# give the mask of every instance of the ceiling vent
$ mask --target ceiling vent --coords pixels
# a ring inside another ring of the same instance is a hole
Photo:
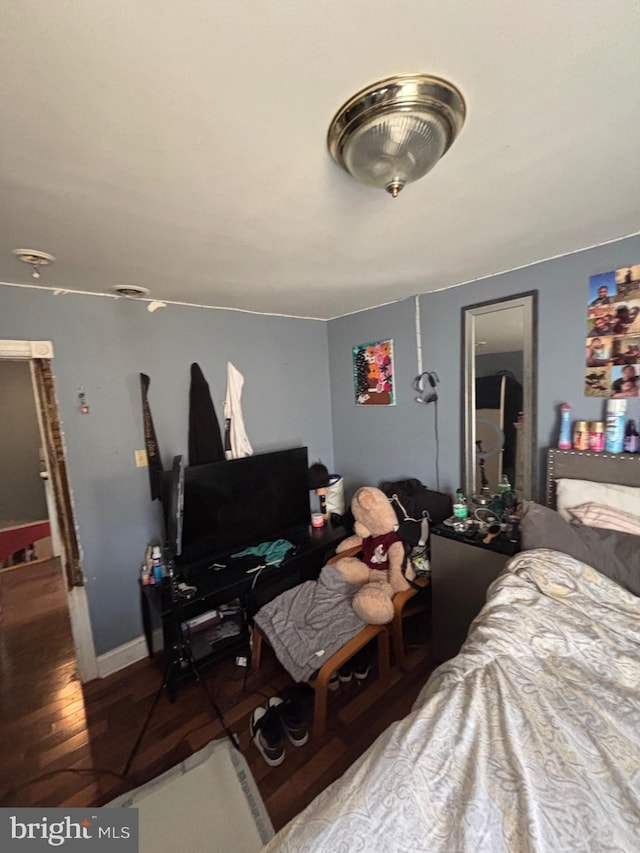
[[[133,298],[138,298],[150,296],[150,290],[141,286],[133,285],[117,285],[112,288],[117,295]]]

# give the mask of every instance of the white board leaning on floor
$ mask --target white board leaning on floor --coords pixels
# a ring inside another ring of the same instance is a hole
[[[139,810],[139,853],[174,853],[179,850],[187,851],[226,850],[236,853],[256,853],[272,838],[274,831],[254,780],[243,757],[226,738],[212,742],[180,764],[142,786],[119,797],[107,805],[116,808],[131,807]]]

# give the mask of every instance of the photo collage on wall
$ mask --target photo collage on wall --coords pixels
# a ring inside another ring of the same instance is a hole
[[[623,398],[640,397],[640,264],[592,276],[589,280],[589,294],[586,349],[585,396],[593,397]]]

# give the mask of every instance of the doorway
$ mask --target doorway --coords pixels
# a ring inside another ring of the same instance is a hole
[[[24,462],[25,480],[18,489],[20,501],[15,503],[15,512],[26,522],[49,521],[52,556],[60,570],[54,574],[66,599],[70,619],[72,643],[76,659],[79,678],[83,683],[96,678],[98,673],[89,616],[71,495],[67,475],[64,443],[55,390],[55,385],[51,363],[53,352],[52,343],[45,341],[0,341],[0,369],[3,365],[9,369],[4,375],[19,383],[26,382],[20,393],[29,397],[29,387],[36,423],[28,425],[36,443],[32,445],[34,458]],[[27,560],[16,572],[29,572],[32,561]],[[32,538],[17,527],[18,538]],[[38,556],[38,546],[33,554],[26,551],[24,556]],[[0,519],[8,511],[0,505]],[[17,574],[13,573],[11,587],[15,587]],[[42,543],[42,557],[46,556],[46,544]],[[30,541],[23,544],[27,549],[34,543]],[[31,482],[31,478],[37,476],[39,484]],[[20,484],[19,476],[14,470],[13,475]],[[34,503],[29,507],[30,496]],[[20,518],[8,519],[20,522]]]
[[[2,360],[0,366],[0,472],[0,569],[4,572],[27,568],[27,564],[60,556],[59,538],[55,534],[55,517],[49,511],[44,477],[47,476],[31,381],[30,368],[26,361]],[[56,540],[56,550],[52,549],[54,536]]]

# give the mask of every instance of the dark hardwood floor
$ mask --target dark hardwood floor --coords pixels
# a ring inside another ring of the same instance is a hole
[[[145,660],[107,678],[82,685],[77,676],[63,582],[54,560],[0,574],[0,806],[98,806],[168,769],[226,732],[213,712],[203,687],[195,682],[181,686],[174,704],[163,691],[127,780],[121,775],[163,677],[160,660]],[[391,688],[381,696],[374,671],[362,685],[352,681],[330,696],[327,731],[322,739],[299,748],[288,745],[284,764],[270,769],[251,742],[248,729],[251,711],[269,697],[297,689],[310,708],[311,695],[295,685],[267,648],[260,672],[248,674],[229,660],[202,673],[230,730],[236,733],[276,830],[295,815],[329,784],[341,775],[389,724],[407,714],[434,665],[429,650],[427,616],[423,613],[407,621],[410,672],[403,674],[394,669]]]

